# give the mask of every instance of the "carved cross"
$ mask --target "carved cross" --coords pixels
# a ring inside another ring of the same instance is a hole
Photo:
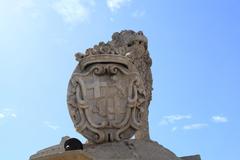
[[[88,86],[90,87],[88,88],[93,88],[94,90],[94,97],[96,98],[101,97],[101,87],[108,86],[106,82],[100,82],[98,79],[97,81],[94,77],[94,82]]]

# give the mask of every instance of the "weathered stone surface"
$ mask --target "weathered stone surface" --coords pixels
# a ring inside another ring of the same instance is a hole
[[[148,106],[151,100],[152,82],[151,69],[150,71],[151,61],[147,48],[147,39],[142,32],[136,32],[129,30],[125,30],[119,33],[117,32],[113,34],[112,41],[106,43],[102,42],[92,48],[87,49],[85,54],[76,53],[76,58],[79,62],[70,81],[68,89],[68,108],[76,129],[90,141],[96,143],[118,141],[131,138],[137,130],[136,138],[139,139],[149,138],[148,127]]]
[[[146,67],[145,63],[146,59],[142,58],[146,51],[146,40],[144,39],[137,41],[142,43],[145,52],[137,52],[137,48],[130,48],[134,45],[132,41],[138,38],[144,38],[143,34],[133,32],[133,37],[128,30],[120,33],[119,36],[124,35],[128,35],[128,37],[132,37],[131,42],[127,39],[126,46],[119,46],[118,40],[117,35],[113,36],[114,40],[105,44],[103,42],[93,48],[88,49],[84,55],[78,54],[76,56],[79,63],[74,72],[69,83],[67,101],[70,114],[76,129],[91,142],[96,143],[119,141],[131,138],[137,130],[141,130],[144,124],[146,127],[146,116],[147,110],[146,108],[149,103],[150,93],[145,82],[146,74],[139,74],[149,72]],[[136,64],[143,67],[141,71]],[[127,46],[130,42],[132,46]]]
[[[147,140],[128,140],[126,141],[118,142],[101,144],[99,145],[92,145],[86,146],[85,150],[84,151],[93,157],[94,160],[182,160],[179,158],[173,153],[167,149],[155,142]]]
[[[144,84],[146,95],[146,103],[142,104],[144,111],[141,116],[143,117],[143,123],[141,128],[137,131],[136,136],[135,134],[136,139],[143,139],[147,140],[150,139],[148,120],[148,107],[152,98],[152,76],[151,69],[152,61],[149,54],[148,47],[148,40],[146,36],[144,35],[142,31],[136,32],[135,32],[131,30],[122,30],[124,31],[114,33],[112,37],[112,41],[108,42],[112,47],[113,48],[119,49],[124,51],[124,54],[126,54],[130,57],[131,57],[133,63],[137,69]]]
[[[35,154],[33,154],[30,158],[30,160],[37,159],[37,158],[47,156],[51,154],[61,153],[65,151],[64,146],[65,141],[69,139],[71,137],[66,136],[64,138],[63,136],[60,142],[60,144],[56,145],[43,149],[39,151]]]
[[[174,153],[160,145],[156,142],[148,140],[138,140],[134,139],[117,142],[108,143],[100,144],[86,144],[83,146],[83,150],[69,151],[64,150],[65,143],[70,137],[64,137],[59,145],[56,145],[45,149],[38,152],[35,155],[31,156],[30,160],[74,160],[103,160],[201,160],[199,155],[193,156],[184,157],[178,158]]]
[[[36,160],[43,157],[51,157],[51,155],[57,155],[66,151],[73,150],[82,150],[83,148],[83,146],[81,142],[75,138],[70,138],[69,136],[65,136],[64,138],[63,136],[59,144],[43,149],[39,151],[35,154],[33,154],[30,158],[30,160]]]
[[[189,156],[181,157],[182,160],[201,160],[201,159],[200,155],[192,155],[194,156]]]
[[[52,154],[41,157],[30,159],[33,160],[94,160],[89,156],[91,155],[85,154],[87,153],[80,150],[76,150],[74,151],[68,151],[57,153]]]

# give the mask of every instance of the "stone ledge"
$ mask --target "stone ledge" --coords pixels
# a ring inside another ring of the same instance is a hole
[[[61,153],[57,153],[46,156],[36,158],[30,159],[33,160],[94,160],[88,155],[86,155],[88,154],[80,150],[76,150],[74,151],[66,151]]]
[[[143,141],[135,140],[126,140],[126,141],[110,143],[98,144],[99,145],[93,144],[85,144],[83,150],[63,151],[59,150],[58,152],[50,150],[47,154],[43,154],[35,155],[31,156],[30,160],[201,160],[200,155],[195,155],[189,156],[179,157],[169,150],[156,142],[147,140]]]
[[[200,155],[191,155],[193,156],[189,156],[179,157],[183,160],[201,160],[201,159]]]

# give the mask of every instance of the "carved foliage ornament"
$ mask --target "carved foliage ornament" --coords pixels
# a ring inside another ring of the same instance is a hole
[[[113,53],[103,53],[99,54],[98,53],[80,57],[79,63],[71,77],[68,88],[67,103],[72,120],[77,131],[87,138],[90,142],[99,143],[117,141],[131,138],[142,125],[142,114],[144,111],[144,103],[146,103],[146,95],[143,83],[137,70],[130,59],[127,56]]]

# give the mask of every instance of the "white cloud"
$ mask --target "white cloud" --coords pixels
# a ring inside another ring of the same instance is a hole
[[[218,123],[224,123],[228,122],[228,119],[226,117],[222,116],[212,116],[212,118],[213,122]]]
[[[208,126],[208,124],[204,123],[194,123],[196,124],[187,125],[183,126],[183,129],[186,130],[199,129],[204,128]]]
[[[0,119],[6,118],[4,117],[6,116],[2,113],[0,113]]]
[[[166,125],[176,123],[174,122],[182,120],[187,119],[191,119],[192,118],[191,115],[182,115],[176,114],[178,115],[171,115],[162,117],[161,122],[160,120],[160,125]]]
[[[131,2],[131,0],[107,0],[107,4],[108,8],[112,11],[115,11],[119,9],[123,6]]]
[[[17,116],[14,110],[10,108],[5,108],[1,110],[0,111],[0,119],[7,118],[16,118]]]
[[[14,118],[18,117],[17,116],[15,113],[11,113],[11,115],[10,116]]]
[[[47,127],[51,129],[56,130],[60,128],[58,125],[54,124],[53,124],[50,122],[49,121],[45,121],[44,123]]]
[[[143,17],[146,13],[144,10],[137,10],[132,13],[132,17],[137,18]]]
[[[64,21],[67,23],[73,24],[75,23],[88,21],[89,19],[90,14],[91,10],[90,8],[96,5],[94,0],[87,1],[89,2],[82,0],[83,1],[77,0],[59,0],[54,3],[53,6],[52,6],[55,11],[62,16]]]

